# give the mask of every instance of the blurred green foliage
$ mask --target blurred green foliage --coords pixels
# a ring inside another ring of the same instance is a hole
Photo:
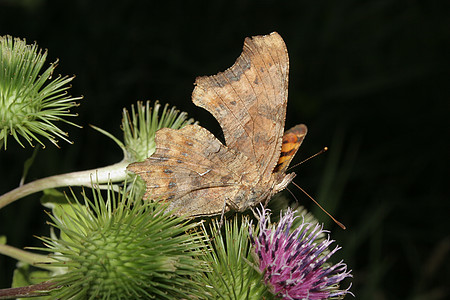
[[[28,180],[65,172],[101,166],[119,161],[122,153],[114,144],[86,126],[92,123],[120,137],[121,109],[139,100],[156,100],[178,106],[221,139],[220,127],[211,115],[191,103],[190,96],[196,76],[213,74],[230,66],[240,53],[244,37],[278,31],[285,40],[290,56],[290,81],[287,128],[301,122],[308,125],[309,133],[295,161],[305,158],[326,146],[331,147],[329,152],[295,169],[298,174],[295,181],[313,195],[349,229],[341,231],[299,191],[290,187],[300,203],[313,209],[316,216],[332,230],[332,237],[344,248],[337,253],[353,270],[353,291],[359,299],[444,299],[450,295],[448,290],[450,237],[449,156],[449,67],[448,60],[450,31],[449,4],[445,1],[330,1],[178,1],[158,2],[144,1],[114,2],[81,0],[71,1],[41,1],[37,4],[27,5],[28,1],[0,1],[0,34],[24,38],[49,50],[49,61],[60,59],[59,73],[76,75],[71,95],[84,95],[77,122],[84,130],[67,128],[75,145],[61,144],[61,149],[50,146],[40,151],[28,175]],[[37,200],[40,195],[33,195],[0,210],[0,235],[7,235],[9,244],[20,247],[41,245],[32,235],[47,234],[46,218]],[[32,155],[32,150],[12,147],[0,154],[0,194],[18,185],[25,159]],[[0,287],[10,286],[14,261],[0,257]]]

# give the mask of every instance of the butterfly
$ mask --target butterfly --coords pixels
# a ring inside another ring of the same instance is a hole
[[[242,52],[233,65],[225,71],[212,76],[197,77],[192,95],[192,100],[194,104],[207,110],[217,119],[223,131],[225,144],[220,141],[209,131],[198,125],[188,125],[179,130],[164,128],[157,131],[155,136],[156,150],[150,157],[143,161],[130,164],[127,169],[142,177],[146,183],[145,199],[169,202],[168,210],[175,210],[174,214],[193,217],[215,215],[231,210],[240,212],[254,207],[260,203],[267,204],[272,196],[285,188],[295,178],[295,173],[286,174],[289,164],[300,146],[307,132],[305,124],[298,125],[284,132],[288,90],[289,59],[285,43],[278,33],[274,32],[268,35],[246,38]]]

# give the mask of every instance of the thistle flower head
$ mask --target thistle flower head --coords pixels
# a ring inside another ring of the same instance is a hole
[[[57,64],[51,64],[43,73],[41,70],[45,62],[47,52],[43,52],[35,45],[27,45],[25,41],[7,36],[0,36],[0,147],[7,147],[7,139],[10,135],[23,147],[20,136],[30,144],[35,140],[43,146],[42,138],[47,139],[57,146],[57,137],[70,142],[67,138],[67,134],[54,124],[58,121],[62,121],[77,126],[64,118],[77,115],[69,112],[72,107],[79,105],[75,101],[81,98],[73,98],[67,95],[67,91],[70,87],[68,84],[74,77],[58,77],[50,81],[53,72]]]
[[[52,299],[127,299],[146,298],[169,299],[191,298],[198,296],[196,283],[189,279],[189,276],[205,270],[204,264],[197,259],[204,255],[204,237],[198,233],[186,234],[199,224],[188,224],[180,219],[165,213],[166,207],[158,203],[144,202],[134,202],[134,198],[123,192],[117,200],[110,189],[105,200],[99,190],[93,190],[94,201],[84,196],[84,205],[76,201],[57,214],[51,215],[53,226],[61,232],[61,237],[48,237],[41,238],[48,247],[38,249],[48,251],[53,261],[49,266],[59,271],[51,280],[60,289],[53,291]]]
[[[259,265],[259,269],[264,275],[264,282],[270,286],[273,293],[285,299],[321,299],[342,298],[349,293],[349,288],[343,290],[339,288],[339,284],[345,277],[351,277],[351,271],[347,271],[347,267],[342,261],[334,265],[327,263],[328,259],[340,248],[338,246],[329,252],[328,247],[334,242],[328,238],[320,239],[324,232],[321,226],[308,223],[303,223],[293,230],[292,226],[295,218],[294,212],[289,209],[281,218],[277,226],[270,225],[270,212],[263,208],[259,212],[259,232],[257,236],[250,232],[250,239],[255,251]]]

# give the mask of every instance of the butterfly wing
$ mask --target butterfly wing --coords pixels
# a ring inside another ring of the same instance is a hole
[[[307,128],[304,124],[300,124],[293,127],[284,133],[282,140],[282,146],[280,156],[277,164],[273,172],[276,173],[285,173],[289,165],[302,143],[305,137],[307,132]]]
[[[222,127],[227,147],[244,154],[256,164],[259,174],[263,177],[263,181],[268,180],[278,160],[279,156],[284,128],[287,101],[288,85],[288,74],[289,66],[287,50],[283,40],[279,34],[275,32],[269,35],[246,38],[242,53],[236,61],[234,65],[225,71],[213,76],[200,77],[196,79],[196,85],[192,97],[194,103],[212,113]]]
[[[176,214],[180,215],[185,214],[191,216],[220,214],[226,201],[229,205],[224,208],[226,212],[235,197],[242,191],[241,180],[256,180],[251,176],[257,174],[256,170],[253,165],[248,163],[248,159],[243,155],[226,147],[207,130],[197,125],[188,125],[179,130],[164,128],[157,131],[155,139],[156,145],[155,153],[144,161],[128,165],[129,170],[141,176],[147,183],[145,198],[171,202],[168,209],[177,209]]]

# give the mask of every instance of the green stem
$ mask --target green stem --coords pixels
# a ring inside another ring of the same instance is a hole
[[[56,261],[45,255],[38,254],[22,250],[8,245],[0,244],[0,254],[4,255],[29,264],[41,268],[54,271],[56,267],[50,267],[49,263]]]
[[[91,187],[93,181],[98,184],[112,182],[116,182],[125,180],[127,176],[126,166],[130,163],[125,159],[120,162],[106,167],[57,175],[52,176],[36,180],[23,185],[0,196],[0,209],[13,202],[30,194],[50,188],[54,188],[66,186],[84,186]]]

